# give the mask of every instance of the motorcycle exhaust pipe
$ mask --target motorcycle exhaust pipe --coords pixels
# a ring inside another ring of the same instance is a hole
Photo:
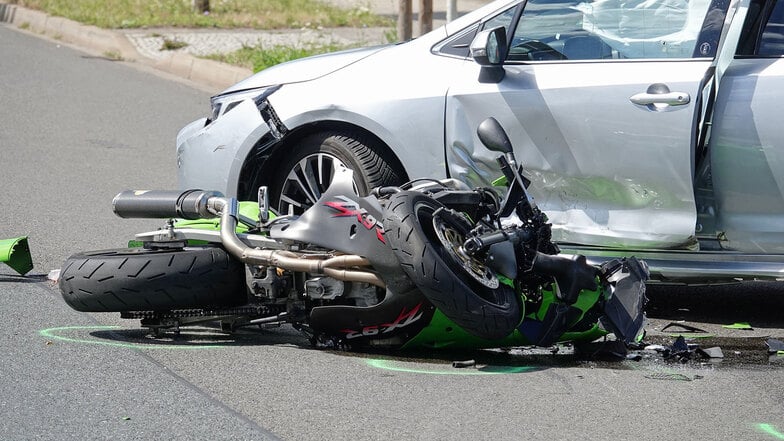
[[[383,288],[387,285],[378,275],[370,272],[348,269],[350,267],[369,266],[370,262],[364,257],[352,255],[338,256],[324,260],[316,260],[304,259],[293,252],[278,250],[270,250],[256,249],[249,247],[238,238],[235,232],[238,216],[238,202],[234,199],[219,198],[210,199],[208,206],[216,212],[220,212],[221,218],[220,238],[225,249],[240,261],[253,264],[270,265],[290,270],[324,274],[339,280],[361,282],[372,284]]]
[[[209,198],[222,197],[220,192],[199,190],[175,191],[153,190],[148,191],[126,190],[114,197],[112,204],[114,213],[121,218],[175,218],[190,219],[213,218],[219,215],[208,206]]]

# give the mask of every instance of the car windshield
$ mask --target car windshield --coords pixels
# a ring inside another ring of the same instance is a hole
[[[724,16],[725,2],[706,0],[623,0],[569,1],[529,0],[515,30],[510,60],[537,60],[531,53],[543,59],[611,59],[615,58],[634,59],[712,57],[715,51]]]

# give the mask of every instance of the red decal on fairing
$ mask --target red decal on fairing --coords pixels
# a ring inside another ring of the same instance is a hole
[[[397,329],[405,327],[415,322],[421,318],[423,313],[419,311],[423,303],[421,303],[409,311],[403,308],[397,319],[391,323],[365,327],[360,330],[344,329],[339,332],[346,333],[346,338],[351,339],[361,337],[371,337],[380,334],[385,334],[393,331]]]
[[[366,210],[359,207],[357,202],[342,196],[336,196],[340,201],[328,201],[324,204],[338,212],[332,216],[335,217],[356,217],[357,221],[369,231],[375,229],[377,238],[383,243],[386,243],[383,234],[383,225],[371,215],[368,214]]]

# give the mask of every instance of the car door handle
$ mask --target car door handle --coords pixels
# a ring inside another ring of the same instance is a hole
[[[642,105],[663,105],[678,106],[688,104],[690,101],[690,96],[688,93],[680,92],[654,93],[645,92],[636,94],[630,97],[630,101],[635,104]]]

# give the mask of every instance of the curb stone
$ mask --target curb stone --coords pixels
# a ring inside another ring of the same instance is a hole
[[[159,60],[150,59],[141,55],[124,34],[117,32],[79,23],[65,18],[51,16],[45,13],[5,3],[0,3],[0,23],[8,23],[19,29],[23,29],[84,48],[86,50],[111,58],[119,58],[125,61],[138,62],[191,81],[208,88],[222,90],[251,75],[252,70],[210,60],[198,58],[186,53],[174,53]]]

